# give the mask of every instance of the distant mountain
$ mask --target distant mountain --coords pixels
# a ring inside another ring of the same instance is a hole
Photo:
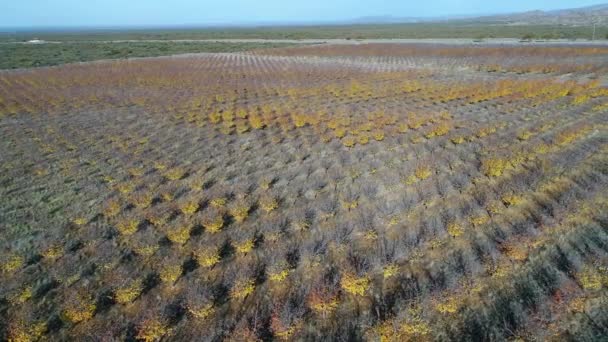
[[[377,16],[363,17],[357,18],[353,20],[348,21],[348,23],[355,24],[387,24],[410,23],[437,22],[442,21],[464,19],[468,19],[476,17],[472,15],[461,15],[459,16],[453,16],[431,17],[405,17],[383,16]]]
[[[385,24],[396,23],[413,23],[418,22],[422,19],[413,17],[403,17],[381,16],[370,16],[368,17],[363,17],[357,18],[353,20],[349,20],[348,22],[354,24],[377,24],[381,23]]]
[[[538,10],[520,13],[506,14],[478,17],[474,19],[476,21],[521,25],[538,24],[536,25],[547,24],[578,25],[588,25],[591,23],[604,24],[608,24],[608,4],[601,4],[592,6],[579,8],[548,11],[542,11]]]
[[[553,24],[572,25],[588,25],[594,22],[598,24],[608,25],[608,4],[597,5],[579,8],[544,11],[539,10],[517,13],[489,15],[485,16],[473,15],[450,16],[444,17],[402,17],[386,16],[364,17],[359,18],[349,21],[349,23],[356,24],[384,24],[434,22],[473,22],[516,25],[528,25],[532,24],[541,25]]]

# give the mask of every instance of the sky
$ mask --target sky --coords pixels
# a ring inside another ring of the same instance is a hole
[[[479,15],[518,12],[538,9],[545,10],[580,7],[598,4],[598,0],[519,0],[499,1],[477,0],[433,0],[429,1],[411,0],[306,0],[302,1],[286,0],[101,0],[94,1],[78,0],[0,0],[0,27],[61,27],[162,26],[197,25],[230,25],[264,23],[294,23],[340,21],[372,16],[415,17],[431,17],[457,15]]]

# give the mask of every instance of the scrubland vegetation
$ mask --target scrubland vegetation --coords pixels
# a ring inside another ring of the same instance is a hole
[[[517,24],[470,20],[450,20],[445,22],[440,21],[421,23],[344,24],[291,26],[194,28],[110,30],[106,29],[84,31],[80,30],[76,31],[65,30],[34,32],[20,31],[9,33],[0,31],[0,41],[25,41],[35,38],[56,41],[94,41],[127,40],[242,39],[378,39],[405,38],[423,39],[434,38],[463,38],[467,39],[502,38],[522,38],[527,40],[542,39],[592,39],[592,19],[582,25],[554,24],[537,24],[533,23]],[[608,34],[608,26],[599,24],[596,28],[596,39],[605,39]]]
[[[118,59],[138,57],[147,57],[166,56],[178,54],[210,52],[208,53],[227,52],[237,52],[251,50],[258,48],[267,48],[284,47],[292,45],[287,43],[238,43],[216,42],[168,42],[158,41],[156,42],[85,42],[32,44],[12,43],[6,43],[0,44],[0,53],[3,57],[0,61],[0,69],[11,69],[58,65],[69,63],[92,61],[106,59]]]
[[[0,223],[0,337],[12,341],[63,340],[346,341],[448,341],[487,340],[598,341],[608,336],[608,89],[600,83],[608,68],[607,47],[468,47],[366,44],[355,46],[313,46],[259,51],[91,63],[0,73]]]

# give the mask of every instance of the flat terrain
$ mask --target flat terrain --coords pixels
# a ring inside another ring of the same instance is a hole
[[[461,39],[482,38],[521,38],[525,36],[542,39],[592,39],[592,20],[605,20],[605,16],[591,13],[592,17],[582,23],[574,25],[556,23],[539,25],[534,21],[523,23],[518,21],[509,23],[495,21],[473,20],[455,20],[423,23],[327,24],[295,26],[265,26],[229,27],[142,29],[124,29],[70,30],[24,31],[0,32],[0,41],[25,41],[35,38],[58,41],[85,41],[132,40],[184,40],[219,39],[381,39],[434,39],[457,38]],[[596,29],[596,39],[606,39],[608,34],[608,26],[601,24]]]
[[[608,39],[587,40],[549,39],[545,40],[541,39],[534,39],[524,40],[520,38],[408,38],[402,38],[350,39],[342,38],[320,39],[279,39],[257,38],[221,38],[217,39],[146,39],[120,40],[88,40],[84,41],[80,40],[66,41],[61,40],[53,41],[43,41],[47,44],[93,43],[105,43],[109,44],[120,43],[276,43],[299,44],[347,44],[351,45],[376,43],[405,44],[437,44],[460,45],[532,45],[536,46],[541,45],[608,45]],[[28,42],[0,42],[0,44],[14,44],[37,45]]]
[[[79,41],[75,42],[22,43],[6,42],[0,43],[0,56],[4,56],[0,60],[0,69],[12,69],[48,66],[108,59],[120,59],[140,57],[151,57],[190,53],[213,52],[235,52],[252,50],[260,48],[285,47],[293,45],[293,43],[277,41],[273,42],[255,41],[234,41],[230,42],[206,41],[119,41],[112,42]]]
[[[608,70],[607,46],[478,46],[385,43],[381,44],[332,44],[110,61],[0,72],[0,336],[9,340],[246,341],[253,340],[352,341],[504,340],[599,341],[608,334],[608,89],[601,83]]]
[[[555,46],[608,46],[608,40],[597,40],[593,41],[556,39],[544,40],[526,40],[511,38],[474,39],[466,38],[420,39],[269,39],[246,38],[248,39],[176,39],[170,40],[164,39],[106,40],[41,41],[36,43],[26,42],[0,42],[0,54],[7,57],[0,60],[0,69],[14,69],[49,66],[104,60],[166,56],[197,53],[242,52],[264,49],[300,45],[322,45],[327,44],[338,45],[385,44],[432,44],[474,46],[499,46],[503,45],[514,46],[538,45]]]

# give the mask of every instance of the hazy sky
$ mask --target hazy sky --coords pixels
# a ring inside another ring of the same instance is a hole
[[[427,1],[413,0],[312,0],[92,0],[0,0],[0,27],[60,26],[106,26],[179,25],[200,24],[205,25],[265,22],[298,22],[344,20],[368,16],[421,17],[472,14],[488,14],[531,10],[536,9],[553,9],[579,7],[596,4],[602,0],[510,0],[506,1],[472,0],[431,0]]]

